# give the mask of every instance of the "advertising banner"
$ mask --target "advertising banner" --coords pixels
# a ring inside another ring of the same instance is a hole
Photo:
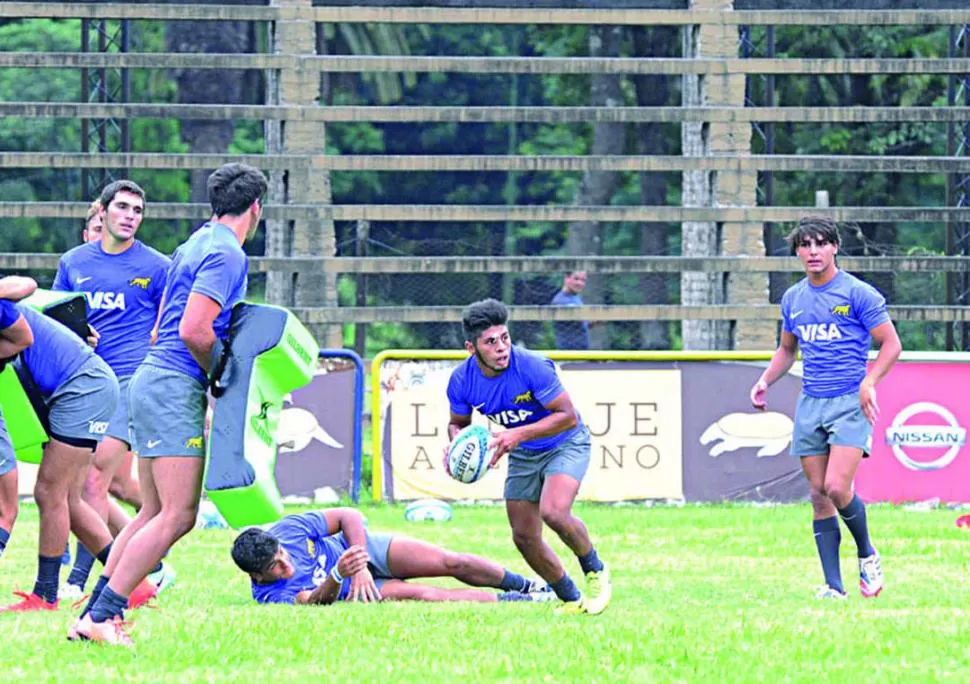
[[[789,374],[770,387],[766,411],[757,411],[750,405],[749,392],[765,368],[765,363],[694,362],[683,364],[684,412],[684,480],[685,494],[688,501],[792,501],[807,498],[808,490],[798,458],[790,456],[794,410],[801,387],[800,377]]]
[[[867,501],[919,501],[937,498],[945,502],[970,502],[970,454],[967,450],[967,428],[970,424],[970,404],[967,400],[967,389],[970,385],[970,364],[938,362],[898,362],[876,389],[881,414],[874,427],[871,456],[859,468],[855,482],[858,493]]]
[[[310,384],[293,392],[292,401],[283,403],[277,439],[280,445],[276,465],[276,479],[282,496],[313,496],[314,490],[327,486],[340,493],[349,494],[353,485],[355,440],[354,431],[356,417],[355,388],[355,368],[352,363],[329,360],[327,371],[319,371]]]
[[[625,371],[622,382],[617,382],[618,373],[602,370],[602,364],[595,370],[573,370],[565,366],[559,376],[592,435],[591,463],[578,497],[583,500],[612,501],[635,499],[683,498],[681,414],[681,372],[675,368]],[[448,499],[502,499],[507,458],[477,483],[466,485],[451,479],[443,470],[442,461],[449,411],[446,393],[447,379],[456,362],[431,362],[420,372],[398,372],[392,383],[386,407],[384,450],[385,495],[398,501],[429,497]],[[476,415],[473,420],[487,426],[485,418]],[[501,426],[487,425],[491,430],[501,430]]]

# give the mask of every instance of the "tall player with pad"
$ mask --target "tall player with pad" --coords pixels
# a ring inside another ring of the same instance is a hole
[[[207,180],[207,192],[212,211],[211,219],[196,230],[174,253],[163,297],[156,342],[130,380],[129,397],[133,448],[139,456],[139,471],[144,503],[137,516],[116,539],[104,571],[85,610],[69,631],[68,638],[95,641],[112,645],[132,646],[122,615],[130,594],[181,537],[195,526],[205,464],[204,428],[209,374],[218,364],[229,330],[232,308],[246,297],[248,282],[248,259],[241,245],[256,234],[262,211],[262,199],[268,186],[264,175],[255,168],[242,164],[226,164],[212,173]]]
[[[114,370],[119,386],[119,403],[83,482],[78,482],[71,500],[82,499],[95,509],[115,535],[132,519],[108,497],[110,483],[119,467],[124,463],[131,444],[128,409],[128,387],[131,377],[148,352],[166,280],[170,259],[135,238],[145,213],[145,192],[131,180],[118,180],[105,187],[97,203],[101,238],[73,248],[61,257],[53,286],[55,290],[84,292],[87,303],[89,324],[97,333],[96,353]],[[75,600],[80,599],[95,557],[79,544],[74,567],[58,598]],[[174,573],[161,562],[150,575],[153,584],[161,589],[174,581]]]
[[[781,304],[783,327],[781,342],[764,373],[750,390],[750,401],[755,408],[765,410],[767,388],[784,376],[794,363],[800,345],[803,359],[803,390],[796,407],[791,453],[799,458],[810,487],[814,536],[826,583],[816,595],[822,599],[846,599],[838,563],[841,536],[837,513],[856,541],[860,571],[860,587],[863,597],[875,597],[885,587],[880,557],[870,540],[865,506],[852,487],[857,468],[871,448],[872,426],[879,414],[875,385],[886,375],[901,353],[901,344],[886,307],[885,299],[876,289],[838,268],[835,260],[841,243],[837,225],[824,216],[805,216],[789,237],[790,248],[801,260],[807,276],[784,293]],[[867,372],[867,359],[871,339],[879,345],[879,354]]]
[[[591,444],[589,432],[561,383],[551,359],[511,345],[508,327],[508,311],[504,304],[491,298],[471,304],[464,310],[462,323],[466,349],[472,356],[453,370],[446,390],[450,406],[449,441],[471,423],[472,410],[477,410],[494,422],[507,428],[494,436],[489,448],[494,450],[490,465],[494,466],[503,456],[509,455],[509,468],[503,494],[515,545],[533,570],[539,574],[563,602],[560,612],[598,614],[606,610],[612,594],[608,567],[599,559],[583,522],[572,514],[572,506],[589,465]],[[586,580],[585,594],[578,589],[551,548],[542,538],[543,523],[551,527],[577,557]]]

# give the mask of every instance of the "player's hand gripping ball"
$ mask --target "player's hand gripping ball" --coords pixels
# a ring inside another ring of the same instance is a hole
[[[483,477],[488,469],[492,453],[487,447],[492,435],[487,428],[477,425],[470,425],[461,430],[455,437],[448,450],[447,463],[448,474],[453,478],[464,483],[474,483]]]

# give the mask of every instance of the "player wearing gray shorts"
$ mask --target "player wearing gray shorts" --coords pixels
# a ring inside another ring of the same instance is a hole
[[[56,321],[26,306],[15,306],[1,299],[0,306],[14,309],[32,331],[33,343],[22,351],[19,362],[45,404],[49,438],[38,473],[34,496],[41,514],[40,521],[38,572],[33,592],[15,604],[0,608],[0,612],[23,612],[56,609],[61,556],[71,530],[88,548],[97,549],[100,560],[106,560],[111,540],[107,527],[94,510],[85,505],[77,506],[78,515],[73,515],[69,494],[73,485],[88,466],[98,443],[102,440],[118,400],[117,382],[113,372],[78,336]]]
[[[238,567],[250,576],[254,600],[261,603],[326,604],[344,600],[369,602],[383,599],[437,601],[543,601],[553,597],[551,592],[538,589],[533,583],[489,560],[469,554],[458,554],[406,536],[367,532],[362,514],[351,508],[335,508],[287,516],[267,530],[252,528],[243,531],[234,542],[231,555]],[[452,577],[474,587],[492,587],[504,590],[501,594],[477,589],[447,589],[404,581],[424,577]]]
[[[799,458],[808,482],[813,510],[813,532],[826,584],[817,591],[818,599],[846,599],[839,566],[840,517],[856,542],[860,572],[860,591],[865,598],[879,595],[885,583],[879,554],[870,541],[866,510],[861,498],[853,491],[853,479],[862,459],[871,450],[872,426],[878,415],[875,387],[895,362],[901,352],[901,344],[887,310],[885,298],[874,288],[838,268],[836,258],[841,240],[836,224],[825,216],[806,216],[789,236],[790,248],[801,260],[807,276],[784,293],[781,304],[783,327],[781,343],[761,377],[749,391],[753,407],[765,410],[767,388],[786,374],[793,365],[800,347],[803,361],[803,389],[796,408],[791,453]],[[871,340],[879,345],[879,354],[871,366],[866,363]]]
[[[158,318],[157,340],[129,381],[129,411],[134,449],[139,455],[145,506],[117,538],[107,565],[84,611],[69,632],[69,636],[114,645],[133,645],[120,617],[137,585],[179,539],[195,526],[205,464],[204,428],[206,392],[210,373],[218,366],[223,342],[228,335],[233,307],[245,298],[248,284],[248,259],[241,246],[254,236],[259,225],[267,182],[261,171],[243,164],[225,164],[210,175],[206,183],[213,218],[198,228],[173,254]]]
[[[492,435],[492,467],[505,455],[510,455],[505,490],[506,508],[514,543],[525,559],[565,604],[558,609],[563,614],[601,614],[611,601],[611,584],[608,566],[600,560],[584,523],[571,510],[590,461],[590,435],[560,380],[552,360],[511,344],[507,308],[499,301],[490,299],[470,304],[464,311],[462,324],[468,359],[455,368],[449,379],[447,393],[451,412],[447,432],[450,441],[471,422],[473,410],[482,413],[491,423],[506,428]],[[556,553],[542,540],[542,524],[549,525],[576,556],[585,579],[585,591],[581,591],[566,572]]]

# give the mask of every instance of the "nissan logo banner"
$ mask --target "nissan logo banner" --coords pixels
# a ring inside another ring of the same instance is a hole
[[[970,461],[967,450],[967,428],[970,424],[970,404],[967,400],[967,389],[970,384],[970,365],[951,362],[905,362],[896,364],[877,389],[881,414],[873,433],[873,457],[858,470],[855,487],[866,500],[901,502],[938,498],[946,502],[970,502]]]
[[[807,499],[808,490],[798,458],[790,456],[794,410],[802,382],[796,370],[770,388],[767,411],[752,409],[747,395],[766,363],[722,361],[649,362],[608,361],[604,362],[559,362],[560,377],[592,435],[591,463],[578,498],[599,501],[662,499],[781,502]],[[970,470],[966,450],[966,428],[970,423],[970,403],[961,400],[970,381],[970,366],[952,362],[904,362],[897,364],[877,388],[881,414],[874,430],[871,456],[860,466],[855,485],[867,501],[911,501],[938,497],[947,501],[970,501]],[[449,412],[445,389],[454,360],[388,360],[382,365],[383,490],[385,498],[401,500],[429,497],[448,499],[501,499],[507,459],[472,486],[455,482],[442,471],[441,458]],[[473,420],[497,431],[505,428],[475,413]]]

